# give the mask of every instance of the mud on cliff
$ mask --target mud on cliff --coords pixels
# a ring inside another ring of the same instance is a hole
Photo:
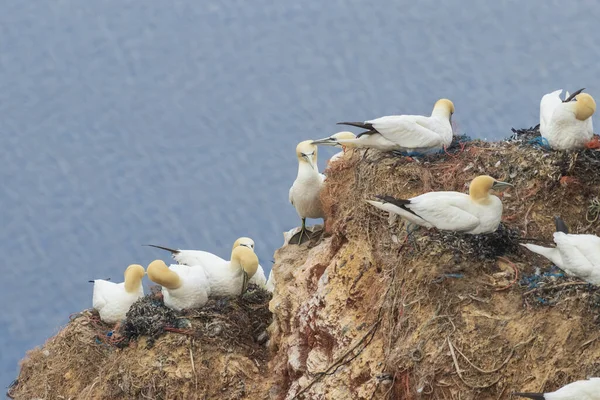
[[[517,245],[524,240],[551,244],[554,215],[560,215],[575,233],[600,233],[600,152],[590,149],[574,153],[549,151],[539,146],[536,131],[519,131],[510,141],[493,143],[478,141],[455,142],[448,154],[433,156],[416,162],[375,152],[347,151],[341,160],[329,166],[323,200],[327,216],[325,234],[301,246],[284,246],[275,252],[274,274],[277,286],[272,298],[250,293],[240,301],[215,300],[209,308],[174,317],[163,311],[158,322],[136,332],[135,326],[145,326],[140,320],[118,331],[115,339],[105,336],[111,329],[100,324],[89,311],[75,318],[57,335],[40,348],[30,351],[23,361],[18,381],[10,390],[15,398],[305,399],[508,399],[513,391],[554,390],[568,382],[600,373],[600,290],[565,275],[548,261]],[[404,223],[365,203],[379,193],[406,198],[431,190],[455,190],[465,192],[471,179],[483,173],[516,185],[503,195],[504,213],[501,228],[493,235],[463,235],[424,229],[408,231]],[[147,300],[161,308],[160,299]],[[268,343],[264,330],[268,323]]]

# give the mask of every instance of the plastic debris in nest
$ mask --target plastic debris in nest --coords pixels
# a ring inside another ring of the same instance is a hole
[[[147,295],[134,303],[127,314],[126,320],[119,329],[119,334],[122,338],[117,345],[124,346],[141,336],[147,337],[147,346],[151,349],[155,340],[167,331],[208,339],[218,337],[220,341],[239,342],[251,341],[262,342],[266,341],[266,327],[271,323],[271,314],[267,307],[272,295],[267,291],[259,288],[255,285],[250,284],[246,293],[241,298],[210,298],[206,305],[200,308],[177,312],[165,306],[161,298],[155,294]]]
[[[507,254],[516,252],[519,247],[520,231],[516,228],[508,228],[502,222],[494,233],[474,235],[449,231],[438,231],[432,234],[432,239],[439,238],[440,242],[451,248],[458,254],[465,256],[473,257],[480,260],[493,260],[500,256]]]
[[[211,299],[204,307],[188,311],[186,315],[200,324],[195,325],[196,335],[201,335],[207,338],[218,338],[221,343],[229,345],[243,343],[265,343],[268,338],[266,330],[272,319],[272,315],[268,308],[268,304],[272,297],[271,293],[252,284],[241,298],[219,298]]]
[[[511,128],[513,134],[508,138],[504,141],[511,143],[526,144],[536,140],[536,139],[541,138],[541,136],[539,128],[539,124],[533,127],[523,129],[519,129]]]
[[[525,299],[541,306],[552,306],[557,305],[560,301],[569,297],[573,297],[579,300],[587,300],[587,307],[597,315],[597,322],[600,322],[600,287],[582,281],[576,278],[567,276],[562,270],[553,265],[549,270],[542,272],[538,267],[532,275],[523,275],[519,283],[520,287],[526,290],[524,294]]]

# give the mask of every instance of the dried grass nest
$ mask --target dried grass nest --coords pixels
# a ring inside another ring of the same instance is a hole
[[[152,291],[131,306],[125,321],[116,328],[100,321],[97,311],[87,310],[72,315],[68,324],[55,336],[47,341],[42,347],[31,350],[22,362],[19,376],[9,389],[7,395],[16,398],[32,398],[41,396],[49,390],[54,394],[47,394],[44,398],[60,398],[56,396],[86,396],[108,398],[135,398],[147,396],[159,398],[173,398],[170,391],[175,393],[185,385],[177,381],[180,370],[170,371],[155,364],[182,366],[189,362],[192,352],[199,366],[185,369],[186,377],[195,368],[207,368],[201,363],[223,363],[223,359],[214,359],[227,354],[237,356],[237,360],[247,358],[254,368],[265,369],[267,357],[265,343],[268,339],[266,330],[272,319],[268,306],[272,293],[251,285],[242,298],[222,298],[212,299],[202,308],[176,312],[164,306],[158,286],[152,287]],[[136,363],[137,358],[151,357],[144,362]],[[196,389],[208,391],[196,382]],[[202,374],[195,369],[194,374]]]

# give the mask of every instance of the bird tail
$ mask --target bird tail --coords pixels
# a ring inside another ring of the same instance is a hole
[[[562,232],[566,234],[570,233],[569,232],[568,226],[566,224],[559,216],[555,216],[554,219],[555,220],[556,232]]]
[[[517,396],[524,397],[536,400],[545,400],[544,394],[542,393],[528,393],[516,392],[511,394],[514,396]]]
[[[147,246],[156,248],[171,252],[173,254],[177,254],[181,251],[174,249],[157,245],[147,244],[143,246]]]
[[[542,256],[543,256],[553,262],[556,266],[560,267],[562,264],[562,259],[560,254],[556,248],[550,248],[528,243],[520,243],[521,246],[525,247],[531,251]]]
[[[369,123],[361,122],[339,122],[336,124],[341,125],[347,125],[357,127],[368,130],[368,131],[373,130],[373,125]]]

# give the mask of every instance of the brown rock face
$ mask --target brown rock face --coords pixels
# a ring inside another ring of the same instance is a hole
[[[18,384],[10,390],[14,398],[177,399],[454,399],[472,400],[509,399],[512,391],[552,391],[569,382],[591,376],[600,376],[600,290],[551,267],[551,262],[524,249],[519,243],[533,238],[540,245],[552,246],[553,217],[560,214],[573,232],[599,234],[600,152],[587,149],[576,154],[548,151],[530,146],[528,138],[507,143],[469,142],[462,153],[454,146],[449,153],[416,162],[401,158],[348,150],[343,158],[329,166],[322,201],[327,216],[326,233],[301,246],[287,245],[276,251],[273,272],[277,286],[271,300],[237,300],[223,308],[216,302],[206,310],[193,310],[184,316],[192,325],[165,332],[148,350],[145,335],[120,348],[105,340],[107,327],[98,324],[89,313],[75,319],[42,347],[31,351],[23,362]],[[378,194],[407,198],[432,190],[466,191],[471,178],[484,173],[516,185],[502,195],[504,210],[502,226],[493,235],[465,235],[408,227],[398,218],[393,218],[364,202]],[[262,333],[268,324],[269,342],[264,346]]]

